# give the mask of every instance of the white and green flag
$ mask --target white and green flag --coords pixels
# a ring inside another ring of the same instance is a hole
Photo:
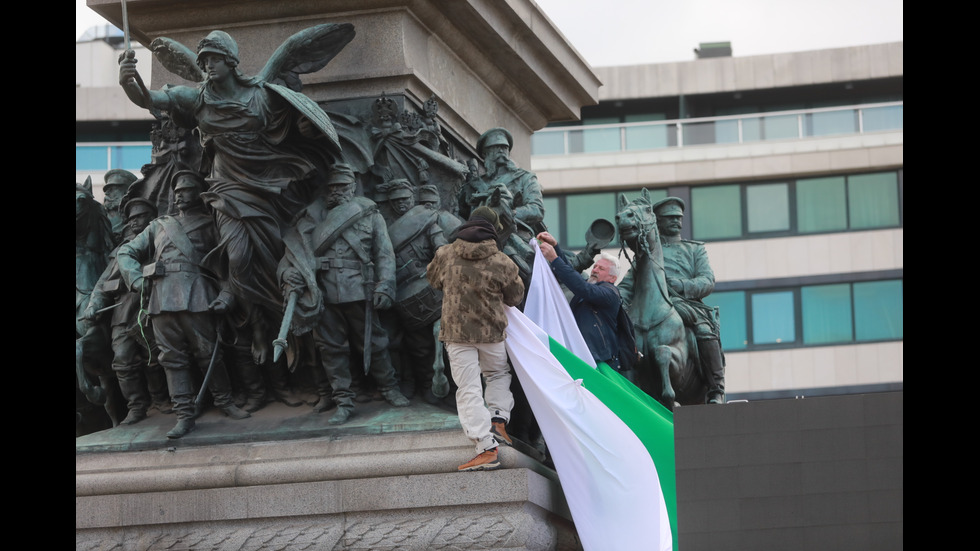
[[[508,309],[507,350],[546,441],[582,544],[587,551],[671,550],[676,548],[676,488],[672,413],[602,362],[595,366],[574,321],[570,309],[546,261],[538,250],[524,314],[515,308]],[[580,350],[576,355],[569,348]]]

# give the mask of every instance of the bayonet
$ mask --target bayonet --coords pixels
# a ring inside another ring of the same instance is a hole
[[[369,372],[371,362],[371,345],[373,329],[374,297],[373,268],[373,262],[369,262],[363,265],[362,273],[364,274],[365,295],[364,346],[363,350],[364,370],[366,376]]]
[[[295,289],[291,289],[278,336],[273,342],[274,348],[274,352],[273,363],[277,362],[285,350],[288,346],[287,336],[290,328],[296,305],[300,292]]]

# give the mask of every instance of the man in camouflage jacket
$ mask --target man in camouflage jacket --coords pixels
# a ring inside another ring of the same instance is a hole
[[[475,210],[468,221],[459,227],[454,242],[438,249],[434,258],[427,268],[427,278],[432,287],[443,292],[442,318],[440,336],[449,355],[452,376],[458,387],[456,398],[458,414],[465,434],[474,442],[478,456],[458,468],[462,471],[494,469],[500,466],[497,457],[498,440],[510,443],[505,428],[515,401],[510,390],[511,374],[504,342],[507,328],[506,307],[518,305],[523,299],[524,285],[519,276],[517,266],[497,247],[497,216],[490,208],[482,207]],[[481,376],[485,379],[486,391],[482,389]]]

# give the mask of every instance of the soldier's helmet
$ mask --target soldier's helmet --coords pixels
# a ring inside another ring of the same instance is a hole
[[[239,63],[237,42],[227,33],[219,30],[215,30],[208,34],[205,38],[201,40],[198,46],[198,50],[197,65],[202,66],[202,56],[207,53],[217,53],[225,56],[227,64],[235,68]]]

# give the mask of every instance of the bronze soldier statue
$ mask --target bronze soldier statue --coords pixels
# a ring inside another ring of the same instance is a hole
[[[145,311],[141,311],[141,296],[128,289],[122,279],[116,258],[118,248],[110,254],[109,264],[96,284],[83,318],[94,321],[103,314],[110,319],[112,349],[113,353],[112,367],[129,412],[120,424],[128,425],[136,423],[146,418],[148,409],[152,406],[166,413],[172,412],[165,376],[158,361],[159,354]],[[127,223],[124,234],[126,242],[142,232],[156,216],[156,207],[149,201],[139,197],[127,201],[124,207]]]
[[[444,233],[447,237],[453,233],[463,222],[459,217],[442,208],[441,199],[438,189],[433,185],[424,185],[419,187],[418,192],[418,205],[427,208],[436,212],[438,217],[437,221]]]
[[[202,258],[217,244],[217,231],[212,217],[208,215],[200,196],[205,184],[203,177],[194,171],[184,170],[176,173],[174,179],[175,204],[179,214],[157,218],[142,232],[119,249],[117,259],[123,279],[131,290],[138,293],[150,293],[147,308],[160,352],[159,360],[165,371],[171,397],[178,420],[174,428],[166,434],[168,438],[180,438],[194,429],[198,406],[195,402],[196,386],[191,370],[194,365],[204,373],[216,407],[235,420],[251,416],[233,403],[230,380],[221,356],[216,315],[212,311],[219,306],[219,281],[201,265]]]
[[[440,212],[427,206],[416,205],[413,189],[407,180],[392,181],[390,196],[395,212],[401,214],[388,228],[396,259],[396,295],[394,309],[397,321],[396,325],[402,352],[402,390],[409,389],[406,395],[419,391],[426,401],[434,403],[438,400],[432,393],[433,366],[435,362],[436,348],[433,336],[435,323],[441,315],[442,292],[431,287],[426,278],[426,267],[433,258],[437,249],[448,242],[440,222]]]
[[[290,323],[294,337],[311,333],[323,367],[328,376],[337,410],[327,422],[342,425],[353,413],[355,393],[351,389],[351,356],[354,351],[362,353],[365,370],[371,375],[385,399],[393,406],[404,407],[411,403],[399,392],[388,349],[388,338],[374,310],[390,309],[395,293],[395,267],[394,254],[385,223],[372,200],[354,196],[355,178],[350,165],[338,164],[333,167],[325,185],[320,186],[312,203],[303,210],[285,234],[286,253],[277,270],[287,302],[287,312],[293,310],[292,319],[284,319],[284,323]]]
[[[725,363],[720,341],[720,328],[715,309],[701,301],[713,291],[715,280],[703,242],[682,239],[681,234],[685,204],[679,197],[668,197],[655,203],[653,207],[662,247],[667,284],[671,301],[687,328],[695,333],[702,375],[708,389],[705,398],[706,403],[725,404]],[[633,274],[631,270],[619,285],[624,301],[628,302],[633,296]]]
[[[125,169],[111,169],[105,173],[103,190],[104,196],[103,204],[112,226],[113,235],[117,243],[121,243],[127,222],[126,217],[123,211],[123,199],[131,184],[137,180],[137,176]]]
[[[543,225],[544,205],[541,187],[534,173],[518,167],[510,157],[510,153],[513,147],[513,137],[505,128],[493,128],[482,134],[477,143],[477,151],[484,161],[484,173],[481,179],[485,187],[484,193],[492,192],[495,187],[505,186],[512,197],[511,207],[517,226],[517,236],[526,244],[531,237],[546,229]],[[481,192],[470,193],[464,202],[472,209],[479,205]],[[470,211],[461,205],[461,216],[468,217]]]

